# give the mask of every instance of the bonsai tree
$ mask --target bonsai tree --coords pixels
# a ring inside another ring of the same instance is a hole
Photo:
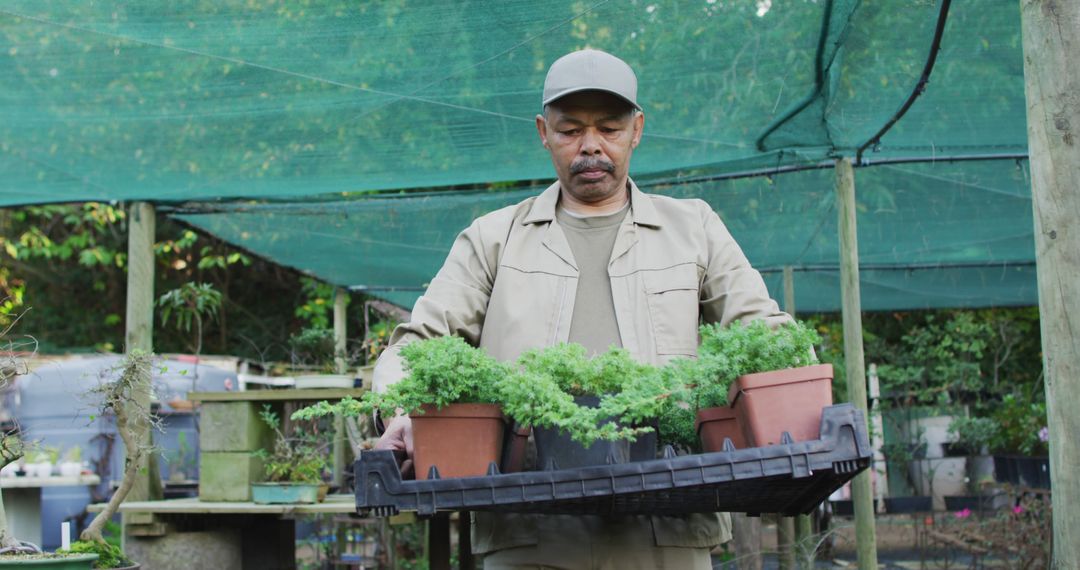
[[[311,368],[330,374],[335,371],[335,356],[338,356],[334,339],[334,331],[324,327],[309,327],[299,331],[296,335],[288,338],[289,357],[292,362],[293,366]]]
[[[92,552],[100,555],[94,566],[98,568],[116,568],[133,565],[124,556],[118,547],[108,544],[103,535],[106,524],[110,521],[135,484],[141,462],[152,450],[139,439],[146,428],[156,425],[149,409],[137,405],[135,395],[140,386],[148,385],[151,380],[154,355],[134,349],[119,365],[115,379],[104,382],[92,392],[100,397],[99,410],[102,414],[110,413],[114,415],[117,431],[124,445],[126,453],[123,475],[118,487],[104,507],[81,534],[80,540],[72,544],[70,552]]]
[[[0,434],[0,468],[16,461],[22,457],[25,452],[24,444],[17,434]],[[7,552],[38,552],[36,548],[25,546],[13,536],[7,526],[7,519],[1,493],[0,495],[0,551]],[[0,375],[6,372],[0,369]]]
[[[314,433],[297,431],[293,436],[287,436],[283,429],[280,417],[269,405],[264,405],[259,414],[263,422],[272,429],[274,436],[273,450],[260,449],[254,453],[264,461],[267,482],[280,483],[296,483],[323,484],[323,474],[327,467],[326,456],[326,444]]]
[[[36,351],[36,341],[32,338],[12,339],[9,335],[22,314],[13,315],[6,311],[0,313],[0,342],[5,348],[0,354],[0,388],[4,388],[16,376],[27,372],[24,360],[17,355],[22,351],[29,349],[30,353]],[[22,458],[27,451],[26,446],[17,433],[0,432],[0,469]],[[41,551],[34,546],[22,543],[13,536],[7,525],[7,518],[2,496],[0,493],[0,552],[21,553],[21,552],[32,553]],[[0,307],[5,306],[0,302]]]

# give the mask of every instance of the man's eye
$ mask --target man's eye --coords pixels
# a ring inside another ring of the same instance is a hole
[[[600,130],[603,133],[607,134],[614,133],[619,131],[619,129],[611,127],[601,127]]]
[[[567,130],[558,131],[563,135],[568,136],[575,136],[580,133],[580,129],[569,129]]]

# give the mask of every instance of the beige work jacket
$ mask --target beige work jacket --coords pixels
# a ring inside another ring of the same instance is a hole
[[[442,267],[413,309],[411,321],[397,327],[375,370],[374,387],[378,392],[403,377],[399,348],[414,340],[456,334],[499,360],[513,361],[526,349],[568,341],[579,272],[564,232],[555,219],[561,185],[556,182],[539,195],[480,217],[459,235]],[[696,357],[699,323],[764,319],[772,326],[790,319],[770,297],[759,272],[754,270],[716,213],[702,200],[686,200],[642,193],[631,180],[631,210],[619,228],[608,267],[617,322],[623,347],[638,361],[660,365],[676,357]],[[730,528],[713,516],[684,518],[654,517],[653,526],[658,546],[709,547],[730,539]],[[484,552],[536,542],[531,529],[524,520],[519,524],[484,525],[492,528],[477,529],[476,552]]]

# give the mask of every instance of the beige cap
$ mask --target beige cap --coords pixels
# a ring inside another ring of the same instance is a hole
[[[640,111],[641,109],[636,100],[637,90],[637,82],[636,75],[627,63],[612,55],[602,51],[590,49],[585,49],[567,54],[554,62],[549,69],[545,81],[543,95],[543,105],[547,105],[564,96],[581,91],[598,90],[611,93],[625,100]]]

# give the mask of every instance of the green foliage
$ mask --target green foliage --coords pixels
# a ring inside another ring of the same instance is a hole
[[[303,329],[298,333],[291,336],[288,341],[292,364],[294,365],[319,367],[329,372],[333,370],[336,351],[336,344],[333,331],[327,328],[314,326]]]
[[[746,324],[736,321],[725,327],[715,324],[704,325],[699,329],[702,341],[699,348],[698,365],[687,369],[691,375],[693,391],[693,403],[697,409],[728,405],[728,389],[737,377],[748,374],[798,367],[818,363],[814,354],[814,345],[821,340],[816,331],[806,324],[800,322],[785,324],[773,329],[761,320]]]
[[[258,450],[254,453],[264,461],[266,478],[269,482],[322,483],[327,464],[327,445],[317,433],[303,432],[297,429],[291,437],[284,433],[279,415],[268,405],[264,405],[259,414],[264,423],[273,430],[275,437],[272,452],[265,449]]]
[[[221,306],[222,296],[210,283],[194,283],[188,282],[175,289],[168,291],[156,300],[161,311],[162,325],[167,325],[174,312],[176,316],[176,326],[185,332],[190,332],[193,321],[201,328],[202,321],[214,318]]]
[[[85,554],[98,554],[99,558],[95,562],[93,567],[96,569],[107,569],[122,568],[135,564],[125,556],[120,547],[112,544],[94,541],[79,540],[72,543],[69,549],[65,550],[61,549],[56,553]]]
[[[310,328],[319,329],[326,329],[330,327],[333,308],[333,301],[335,293],[335,286],[309,277],[300,278],[304,300],[295,310],[295,315],[307,322]]]
[[[518,370],[501,381],[499,387],[504,412],[521,424],[536,427],[554,428],[569,434],[573,440],[586,445],[598,440],[632,439],[645,432],[652,431],[651,427],[635,427],[640,423],[656,417],[662,407],[662,399],[671,391],[666,382],[673,377],[663,375],[654,367],[635,362],[626,350],[615,348],[590,359],[585,348],[575,344],[558,344],[549,347],[527,351],[518,361]],[[575,404],[574,396],[600,396],[599,406],[592,408]],[[616,418],[615,422],[601,423],[608,418]]]
[[[991,420],[1000,427],[989,442],[992,451],[999,453],[1031,455],[1046,455],[1048,451],[1048,442],[1040,434],[1048,435],[1047,426],[1046,405],[1044,401],[1030,400],[1014,394],[1009,394],[1004,397],[991,416]]]
[[[997,422],[990,418],[968,417],[959,416],[953,419],[949,426],[948,431],[958,447],[969,455],[979,455],[998,436],[999,426]]]

